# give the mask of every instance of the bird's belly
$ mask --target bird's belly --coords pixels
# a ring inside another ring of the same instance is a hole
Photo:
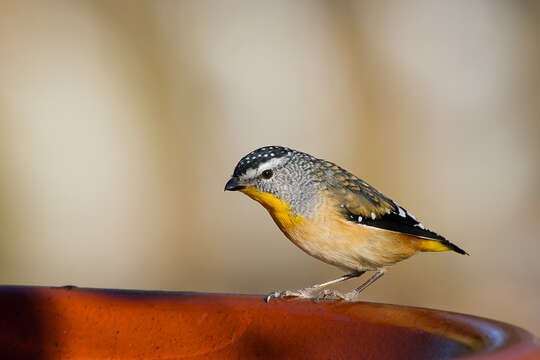
[[[388,266],[411,256],[418,250],[414,239],[407,235],[339,220],[322,222],[318,221],[305,221],[301,224],[292,228],[286,229],[285,234],[291,241],[307,253],[325,262],[344,269],[356,271],[373,270]]]

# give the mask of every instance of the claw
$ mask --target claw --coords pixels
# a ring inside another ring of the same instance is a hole
[[[292,297],[309,299],[313,298],[313,294],[312,294],[306,289],[302,289],[298,290],[293,290],[295,291],[287,290],[283,291],[279,292],[280,291],[275,291],[271,293],[267,296],[265,298],[265,302],[268,303],[273,298],[277,299],[292,298]]]
[[[352,299],[349,293],[345,294],[340,293],[339,291],[335,290],[325,289],[317,298],[317,300],[340,300],[351,301]]]
[[[277,291],[275,291],[271,293],[266,296],[264,300],[265,300],[266,303],[270,303],[268,302],[273,298],[277,298],[275,299],[279,298],[280,293]]]

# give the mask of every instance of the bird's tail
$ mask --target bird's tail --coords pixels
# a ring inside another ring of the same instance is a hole
[[[458,252],[457,253],[465,255],[469,255],[467,252],[456,245],[447,240],[434,240],[424,239],[419,241],[419,251],[429,252],[452,251]]]

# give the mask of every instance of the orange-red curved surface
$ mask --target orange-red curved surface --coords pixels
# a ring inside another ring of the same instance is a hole
[[[266,304],[261,296],[250,296],[92,289],[0,286],[0,358],[5,359],[282,359],[431,359],[461,357],[468,359],[540,359],[540,347],[531,334],[511,325],[471,316],[425,309],[368,303],[315,302],[299,300],[276,300]]]

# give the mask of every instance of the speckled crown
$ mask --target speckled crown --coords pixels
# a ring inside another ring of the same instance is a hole
[[[255,150],[245,156],[239,161],[234,170],[233,176],[240,176],[246,173],[250,169],[256,169],[263,163],[271,159],[276,158],[281,158],[291,154],[294,150],[285,147],[279,146],[266,146]]]

